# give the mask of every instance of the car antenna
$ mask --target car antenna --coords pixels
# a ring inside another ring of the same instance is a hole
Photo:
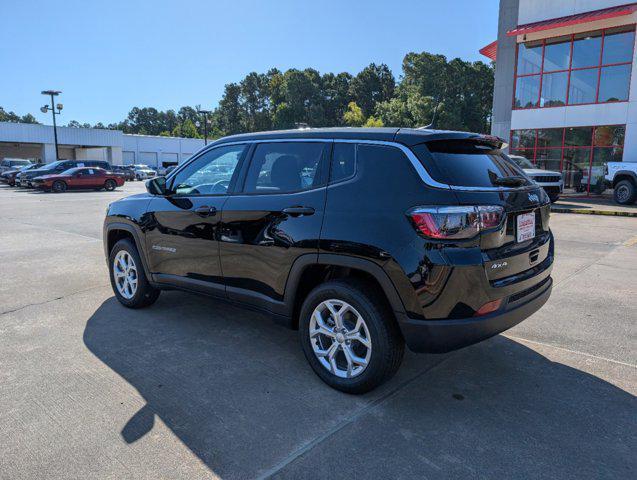
[[[421,130],[434,129],[435,127],[436,116],[438,108],[440,104],[440,102],[439,97],[433,97],[436,102],[433,112],[432,117],[431,123],[427,125],[415,128],[418,130]]]

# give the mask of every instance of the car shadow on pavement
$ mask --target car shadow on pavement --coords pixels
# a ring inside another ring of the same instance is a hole
[[[295,332],[273,325],[266,316],[209,299],[178,292],[164,292],[155,306],[142,310],[127,310],[113,298],[107,299],[87,321],[83,339],[89,350],[134,387],[147,403],[129,421],[112,427],[130,444],[152,431],[156,416],[215,474],[223,478],[253,478],[268,472],[291,478],[322,478],[339,474],[362,478],[484,477],[491,478],[577,478],[628,477],[636,465],[632,455],[636,448],[635,397],[592,375],[550,360],[521,344],[501,336],[447,356],[408,354],[398,377],[376,391],[363,396],[349,396],[328,388],[314,375],[304,359]],[[308,452],[302,448],[328,434]]]

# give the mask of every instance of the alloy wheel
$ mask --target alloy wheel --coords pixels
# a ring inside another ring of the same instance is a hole
[[[626,202],[628,199],[630,194],[629,191],[628,187],[624,185],[619,186],[617,189],[616,195],[619,202]]]
[[[113,274],[116,286],[118,291],[125,299],[129,300],[134,297],[138,286],[138,274],[136,265],[132,257],[129,252],[125,250],[121,250],[116,255],[113,262]]]
[[[315,356],[323,367],[331,373],[341,378],[353,378],[363,373],[370,361],[372,350],[371,338],[365,320],[353,306],[341,300],[332,299],[321,302],[314,310],[309,325],[310,340]]]

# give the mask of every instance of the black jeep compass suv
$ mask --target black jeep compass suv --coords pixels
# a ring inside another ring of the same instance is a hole
[[[180,289],[202,293],[269,312],[277,321],[300,331],[300,344],[314,372],[330,386],[351,393],[367,392],[391,377],[400,366],[405,344],[415,352],[444,352],[470,345],[508,329],[537,311],[550,297],[554,242],[549,226],[550,199],[503,152],[501,138],[461,132],[388,128],[374,129],[337,128],[271,132],[230,136],[207,146],[165,178],[159,177],[147,182],[148,193],[126,198],[110,204],[104,224],[104,243],[113,291],[121,304],[134,309],[152,304],[163,289]]]

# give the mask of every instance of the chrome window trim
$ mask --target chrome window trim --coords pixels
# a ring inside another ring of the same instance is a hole
[[[174,170],[167,179],[179,172],[182,168],[198,158],[202,154],[210,150],[224,146],[228,146],[245,144],[248,145],[258,143],[273,143],[308,142],[313,143],[317,142],[332,143],[349,143],[375,145],[385,146],[397,148],[405,154],[423,182],[430,187],[446,190],[459,191],[488,191],[499,192],[522,191],[534,188],[533,185],[517,187],[484,187],[462,186],[452,185],[439,182],[433,178],[412,151],[407,146],[397,142],[389,141],[361,139],[319,138],[279,138],[275,139],[265,139],[239,140],[235,142],[225,142],[217,144],[212,144],[195,153],[183,164]]]

